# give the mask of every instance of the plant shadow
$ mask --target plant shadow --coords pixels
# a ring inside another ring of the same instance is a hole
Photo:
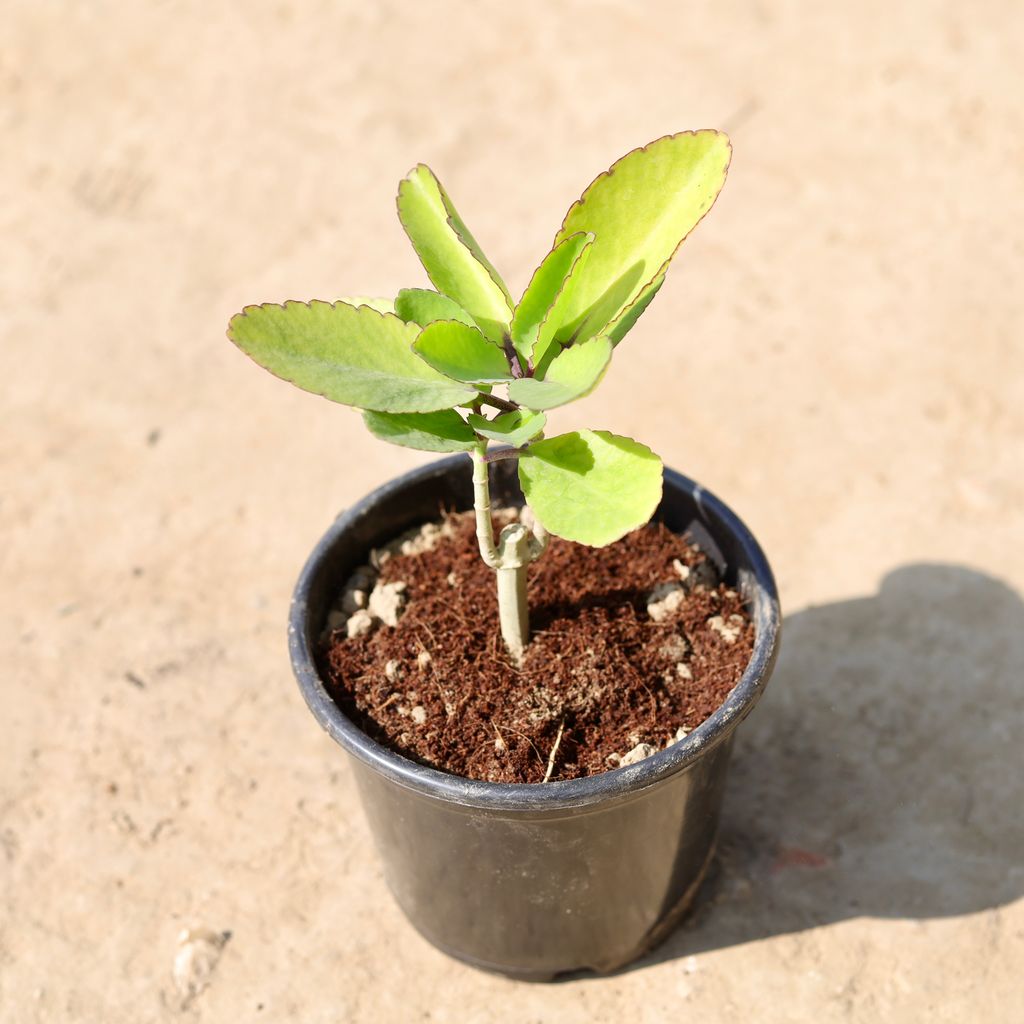
[[[1017,594],[994,577],[950,564],[914,564],[889,573],[875,596],[809,608],[786,618],[780,659],[764,701],[739,731],[724,810],[716,865],[688,919],[661,945],[627,971],[683,956],[863,916],[921,919],[967,914],[1001,906],[1024,894],[1024,746],[1019,739],[1024,731],[1024,605]]]

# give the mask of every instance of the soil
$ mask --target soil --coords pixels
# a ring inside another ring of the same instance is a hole
[[[475,780],[530,783],[584,777],[639,760],[682,738],[717,709],[743,673],[753,649],[754,629],[739,593],[721,583],[705,553],[659,524],[650,524],[606,548],[595,549],[553,538],[546,553],[529,571],[532,639],[521,665],[515,665],[500,639],[493,572],[480,559],[471,515],[459,514],[373,554],[373,563],[355,573],[330,618],[322,653],[329,688],[344,711],[378,742],[413,760]],[[386,603],[392,626],[366,611]]]

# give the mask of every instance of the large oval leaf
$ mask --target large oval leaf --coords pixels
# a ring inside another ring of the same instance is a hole
[[[473,431],[455,410],[449,409],[435,412],[421,413],[380,413],[366,410],[363,414],[364,421],[369,430],[378,438],[400,446],[434,452],[449,452],[468,451],[474,448],[478,443]]]
[[[662,274],[681,243],[711,207],[724,183],[732,150],[724,133],[705,130],[666,136],[624,156],[594,180],[568,212],[555,243],[581,231],[595,233],[595,241],[562,309],[556,332],[556,340],[584,339],[602,332]]]
[[[548,316],[585,249],[593,242],[595,236],[581,232],[570,236],[554,246],[534,273],[515,310],[511,325],[511,340],[524,366],[532,357],[540,326]]]
[[[649,520],[661,500],[663,469],[660,458],[639,442],[604,431],[581,431],[561,435],[533,443],[519,459],[519,477],[524,496],[539,520],[549,532],[569,540],[597,547],[611,543]]]
[[[455,380],[485,384],[505,381],[511,378],[511,371],[505,355],[493,345],[489,343],[477,329],[455,321],[437,321],[425,327],[414,342],[414,351],[433,368]]]
[[[475,326],[471,317],[452,299],[438,292],[427,289],[401,289],[397,295],[393,310],[403,321],[416,323],[422,327],[439,320],[453,320],[471,326]]]
[[[612,352],[611,342],[606,337],[597,337],[569,347],[560,352],[551,362],[542,379],[534,378],[523,378],[515,380],[509,385],[509,399],[532,410],[548,410],[568,403],[589,394],[599,382],[606,371]]]
[[[315,301],[308,304],[292,301],[283,305],[269,304],[248,307],[231,319],[227,336],[263,368],[303,389],[343,404],[386,412],[418,412],[450,408],[473,398],[473,390],[444,376],[417,357],[411,347],[419,331],[418,325],[403,323],[397,316],[379,313],[370,307]]]
[[[459,216],[442,186],[429,168],[420,164],[400,183],[397,200],[399,218],[432,282],[438,290],[456,301],[473,319],[488,338],[500,346],[512,316],[512,305],[508,290]]]

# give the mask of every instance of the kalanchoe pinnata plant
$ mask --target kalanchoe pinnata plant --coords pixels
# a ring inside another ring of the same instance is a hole
[[[371,433],[394,444],[434,452],[467,452],[472,459],[477,533],[482,558],[496,572],[502,635],[513,657],[520,658],[529,638],[526,567],[545,550],[548,533],[593,546],[607,545],[650,520],[662,492],[662,461],[642,443],[604,431],[583,429],[550,437],[544,435],[547,411],[588,395],[604,376],[614,351],[657,293],[676,249],[713,204],[725,180],[731,149],[724,133],[706,130],[669,135],[627,154],[596,178],[569,210],[548,252],[516,304],[430,168],[420,164],[400,183],[397,202],[400,219],[435,289],[403,289],[395,299],[348,299],[248,306],[230,321],[229,337],[262,367],[305,390],[360,409]],[[491,519],[487,464],[505,458],[517,458],[520,484],[532,516],[532,530],[519,522],[505,526],[496,542]]]

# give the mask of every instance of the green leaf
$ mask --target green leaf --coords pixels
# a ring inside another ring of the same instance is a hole
[[[539,330],[550,312],[584,250],[592,244],[595,236],[581,232],[568,237],[553,247],[534,273],[515,310],[511,325],[511,336],[513,344],[524,366],[532,357]]]
[[[569,347],[560,352],[551,362],[542,380],[537,378],[521,378],[513,381],[509,386],[509,399],[532,410],[546,410],[560,406],[589,394],[604,375],[612,353],[612,343],[602,336]]]
[[[589,256],[592,247],[588,245],[583,250],[573,265],[559,293],[539,328],[531,359],[535,371],[540,367],[546,367],[562,347],[556,339],[560,332],[567,334],[566,343],[571,345],[572,339],[571,332],[561,331],[566,322],[565,312],[571,301],[575,287]]]
[[[423,412],[453,407],[472,398],[475,392],[437,372],[416,356],[411,347],[420,329],[416,325],[403,323],[396,315],[382,314],[365,305],[356,307],[339,302],[333,304],[320,301],[306,303],[291,301],[282,305],[270,304],[249,306],[231,319],[227,335],[256,362],[274,374],[303,389],[340,403],[383,412]]]
[[[467,417],[469,426],[479,435],[493,441],[510,445],[514,447],[520,447],[543,431],[546,424],[546,415],[542,412],[532,412],[528,410],[520,410],[503,414],[490,421],[481,415],[471,414]]]
[[[455,380],[485,384],[506,381],[512,376],[505,354],[489,343],[477,329],[455,321],[437,321],[424,328],[414,343],[414,351],[427,363],[438,371]]]
[[[415,323],[423,327],[436,320],[452,320],[475,327],[472,318],[452,299],[435,291],[427,289],[401,289],[396,299],[394,311],[403,321]]]
[[[473,319],[488,339],[501,346],[513,312],[508,290],[459,216],[442,186],[429,168],[420,164],[400,183],[397,200],[399,217],[431,281],[437,289],[457,302]]]
[[[639,442],[603,431],[581,431],[561,435],[533,443],[519,459],[519,477],[524,496],[540,521],[549,532],[566,539],[597,547],[611,543],[649,520],[661,500],[663,468],[660,458]]]
[[[630,306],[625,309],[609,327],[605,333],[616,346],[632,328],[651,302],[664,282],[665,278],[662,274],[644,290]]]
[[[381,313],[395,313],[395,302],[387,298],[375,298],[369,297],[357,296],[355,297],[344,297],[338,300],[336,300],[352,306],[366,306]]]
[[[455,452],[472,450],[478,443],[473,431],[454,409],[422,413],[382,413],[364,410],[363,417],[367,427],[378,438],[400,446],[434,452]]]
[[[705,130],[666,136],[624,156],[594,180],[568,212],[555,243],[584,230],[597,236],[561,314],[563,320],[556,333],[557,341],[582,340],[602,332],[664,272],[680,244],[711,207],[723,185],[732,151],[725,133]]]

